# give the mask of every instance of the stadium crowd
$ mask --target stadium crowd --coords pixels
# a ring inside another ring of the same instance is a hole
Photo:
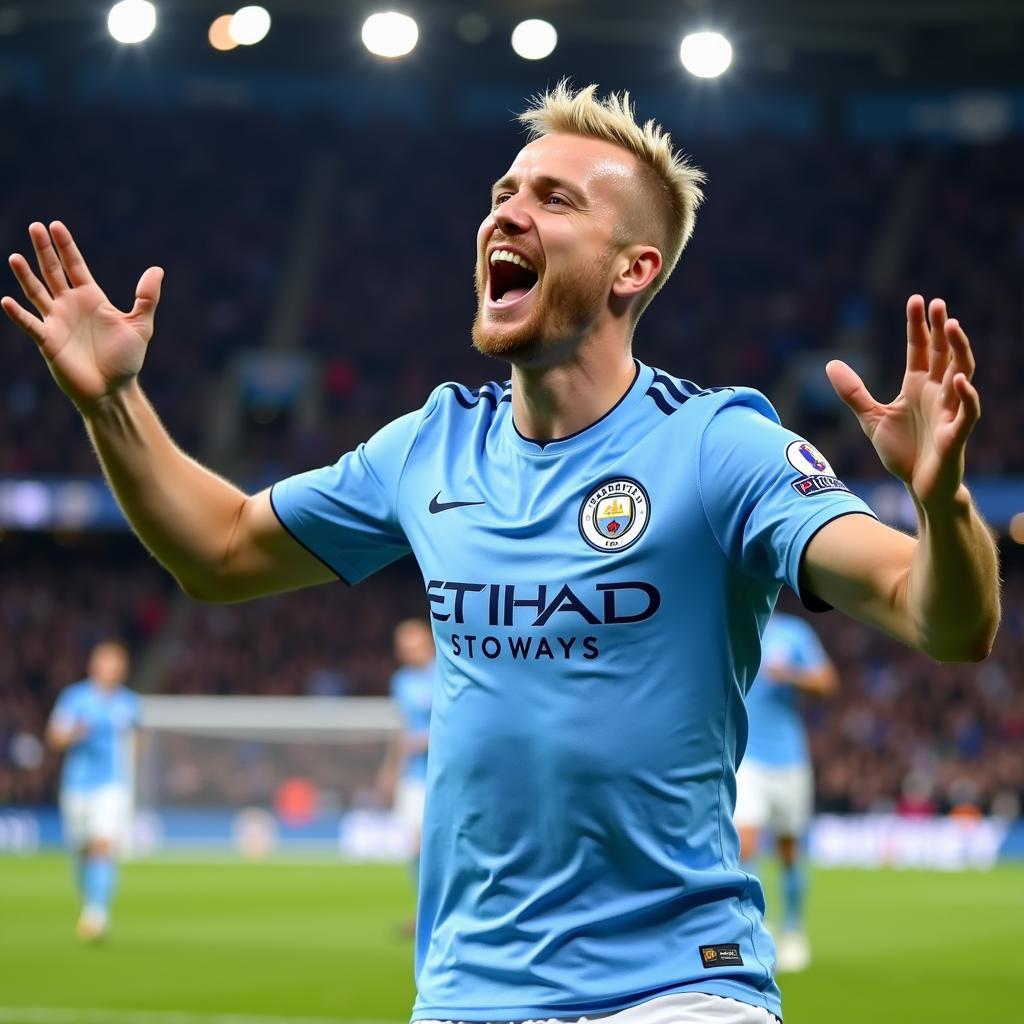
[[[515,128],[438,136],[380,125],[361,129],[357,147],[336,122],[195,113],[123,114],[85,110],[49,118],[46,131],[61,135],[69,158],[60,166],[0,163],[0,230],[9,248],[22,248],[28,221],[60,217],[72,228],[96,276],[116,303],[126,305],[143,268],[159,262],[168,275],[142,382],[172,433],[187,450],[201,452],[209,403],[230,356],[263,345],[311,157],[329,154],[337,180],[323,212],[323,244],[300,341],[317,366],[319,415],[285,417],[268,427],[251,422],[231,468],[244,478],[266,480],[333,460],[383,423],[421,404],[433,385],[448,378],[475,384],[507,372],[471,350],[473,241],[492,180],[506,168],[517,142]],[[639,324],[637,356],[706,385],[740,383],[764,389],[846,476],[882,473],[852,417],[822,389],[825,355],[843,346],[887,398],[901,373],[903,305],[910,291],[944,295],[975,344],[984,415],[969,449],[972,473],[1024,473],[1024,410],[1015,393],[1024,372],[1016,283],[1024,276],[1024,204],[1015,173],[1024,156],[1020,142],[941,151],[890,145],[749,138],[692,142],[691,156],[708,171],[707,202],[679,271]],[[820,809],[1019,813],[1024,795],[1024,588],[1010,571],[1004,627],[991,657],[981,665],[937,666],[833,614],[814,618],[843,678],[839,699],[809,707]],[[82,676],[85,651],[97,637],[117,633],[139,651],[162,630],[173,588],[163,573],[124,538],[64,548],[54,541],[22,546],[0,536],[4,560],[0,603],[0,803],[32,804],[54,796],[55,765],[38,740],[59,687]],[[351,596],[339,585],[241,607],[190,606],[158,690],[192,694],[383,695],[391,669],[390,636],[395,620],[423,612],[422,583],[408,564],[389,571]],[[25,337],[0,323],[0,474],[95,473],[95,463],[75,414]],[[907,168],[921,168],[925,190],[897,272],[880,287],[869,285],[871,261]],[[43,129],[27,112],[12,112],[12,129],[30,147]],[[110,160],[116,139],[132,136],[126,160]],[[407,153],[435,153],[410,176]]]
[[[334,186],[323,208],[323,244],[301,330],[302,349],[316,359],[321,415],[284,419],[286,429],[251,431],[235,466],[260,479],[332,460],[381,424],[421,404],[437,381],[455,379],[474,385],[508,371],[471,351],[468,328],[476,306],[471,287],[474,237],[492,181],[507,165],[519,137],[514,127],[426,135],[384,124],[361,128],[359,148],[349,145],[349,129],[332,121],[188,112],[133,116],[102,111],[53,116],[76,173],[11,161],[0,167],[0,228],[10,247],[24,248],[27,223],[60,215],[72,228],[93,270],[115,303],[127,304],[141,270],[155,262],[167,268],[164,296],[142,380],[174,436],[190,451],[200,446],[214,387],[229,356],[263,346],[312,159],[329,155]],[[731,141],[701,138],[687,148],[708,174],[707,200],[678,271],[641,321],[636,346],[641,359],[709,386],[738,382],[762,389],[782,407],[794,428],[811,434],[847,476],[881,472],[847,413],[834,402],[820,366],[839,349],[883,388],[892,388],[900,371],[903,306],[910,291],[943,295],[973,337],[986,413],[972,446],[973,472],[1024,472],[1024,426],[1013,389],[1024,373],[1024,350],[1018,341],[1015,285],[1024,270],[1024,208],[1013,172],[1024,155],[1020,141],[942,150],[901,145],[754,137]],[[92,472],[95,467],[72,409],[53,387],[40,360],[27,358],[29,342],[6,322],[0,328],[4,399],[0,404],[0,473]],[[923,167],[919,214],[898,244],[904,256],[882,286],[869,286],[870,270],[904,176]],[[39,121],[16,111],[11,122],[28,146],[38,142]],[[447,154],[444,160],[423,161],[410,182],[405,154],[411,149]],[[138,141],[126,160],[108,160],[116,138],[130,134]],[[153,204],[174,204],[174,218],[155,214]],[[454,188],[450,167],[461,168]]]
[[[1024,588],[1019,581],[1024,559],[1015,549],[1008,551],[1004,624],[992,655],[980,664],[939,665],[839,615],[814,615],[811,620],[837,664],[842,686],[835,700],[806,702],[820,809],[842,813],[893,811],[904,814],[987,813],[1018,817],[1024,804],[1024,692],[1019,667],[1024,661]],[[393,664],[389,641],[395,620],[423,612],[422,582],[409,562],[361,585],[354,595],[342,583],[246,605],[209,607],[190,602],[186,626],[174,645],[169,669],[160,680],[159,692],[217,695],[356,696],[385,695]],[[63,551],[25,561],[0,584],[0,646],[11,654],[0,662],[0,803],[31,804],[55,797],[56,761],[43,751],[40,741],[47,714],[60,688],[84,674],[84,656],[96,638],[120,634],[138,651],[162,629],[173,590],[159,568],[141,555],[113,564],[98,546],[88,553]],[[229,772],[213,772],[213,777],[168,779],[170,789],[210,800],[259,784],[256,774],[233,782]],[[312,777],[331,777],[330,769],[314,758],[308,767]],[[330,748],[319,747],[319,759],[330,758]]]
[[[882,811],[925,816],[939,813],[994,814],[1010,818],[1019,817],[1024,807],[1024,689],[1019,667],[1024,661],[1024,587],[1020,583],[1021,556],[1009,551],[1003,625],[991,656],[979,664],[939,665],[838,614],[815,615],[810,618],[837,664],[842,684],[835,700],[808,702],[805,707],[816,774],[818,810],[842,813]]]
[[[172,434],[184,447],[195,451],[206,427],[211,392],[230,354],[262,343],[286,244],[288,226],[299,197],[305,163],[300,145],[301,126],[282,121],[271,160],[260,123],[237,116],[115,114],[110,111],[48,112],[46,119],[5,107],[5,119],[25,150],[45,152],[45,136],[61,138],[61,162],[4,160],[0,166],[0,231],[8,251],[26,251],[28,223],[61,219],[72,229],[93,273],[116,306],[129,309],[141,271],[156,263],[167,270],[167,300],[160,308],[160,340],[147,353],[145,386]],[[29,340],[5,319],[0,329],[0,474],[95,473],[97,467],[74,409],[55,386]],[[17,286],[10,278],[1,288],[5,295]]]

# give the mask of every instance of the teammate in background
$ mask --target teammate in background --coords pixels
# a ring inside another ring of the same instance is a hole
[[[740,868],[732,816],[743,697],[759,665],[760,637],[784,583],[811,605],[834,607],[940,660],[980,660],[990,651],[1000,619],[996,547],[963,482],[965,443],[981,412],[970,343],[941,300],[910,296],[906,312],[906,366],[901,392],[889,405],[877,402],[850,366],[833,360],[825,370],[888,469],[909,489],[919,519],[916,539],[880,523],[808,442],[784,428],[765,396],[742,387],[705,389],[638,361],[631,352],[635,325],[671,272],[692,232],[703,179],[655,123],[637,124],[627,95],[602,99],[561,82],[521,117],[531,137],[496,183],[477,235],[475,347],[511,364],[511,380],[472,388],[449,382],[331,466],[299,474],[251,497],[181,452],[164,429],[138,382],[163,278],[156,266],[142,274],[130,312],[116,309],[95,282],[66,225],[33,223],[29,230],[41,278],[19,254],[9,262],[35,315],[7,296],[2,309],[35,341],[56,380],[80,410],[105,472],[133,528],[193,598],[226,602],[343,579],[355,584],[411,551],[423,572],[438,656],[419,891],[414,1021],[574,1020],[603,1014],[603,1023],[764,1024],[782,1015],[761,886]],[[410,216],[442,222],[460,189],[419,195],[415,160],[398,201]],[[426,262],[432,293],[450,281],[451,269]],[[431,348],[429,294],[417,349]],[[724,308],[721,344],[738,343]],[[416,158],[444,162],[444,151]]]
[[[65,753],[61,779],[60,802],[65,838],[71,849],[81,909],[77,927],[78,935],[86,941],[97,941],[106,935],[117,876],[116,860],[130,824],[131,806],[130,779],[131,740],[139,718],[139,697],[124,687],[129,671],[129,653],[121,643],[109,640],[97,644],[90,653],[87,678],[64,689],[56,702],[47,729],[47,739],[52,748]]]
[[[393,737],[376,785],[382,802],[393,806],[395,816],[414,839],[411,866],[414,882],[418,883],[420,845],[426,790],[426,777],[431,703],[436,672],[433,636],[427,622],[419,619],[408,619],[399,624],[394,633],[395,656],[401,667],[391,677],[391,695],[398,707],[402,718],[401,732]]]
[[[762,663],[746,698],[749,728],[746,752],[736,774],[737,797],[734,821],[740,835],[740,858],[751,870],[759,853],[762,829],[769,828],[774,835],[782,869],[781,883],[783,913],[777,945],[777,966],[780,971],[800,971],[810,965],[810,950],[803,926],[806,874],[800,847],[813,811],[814,781],[808,746],[799,704],[800,693],[828,696],[838,689],[838,675],[812,627],[799,617],[776,612],[769,621],[762,639]]]

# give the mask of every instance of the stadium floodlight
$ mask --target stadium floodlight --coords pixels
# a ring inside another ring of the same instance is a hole
[[[239,44],[231,37],[229,29],[233,16],[226,14],[218,17],[211,23],[208,35],[210,46],[219,51],[229,51],[236,48]]]
[[[107,21],[108,29],[112,37],[121,44],[137,44],[148,38],[153,32],[156,26],[157,13],[154,4],[146,0],[122,0],[110,9]]]
[[[683,39],[680,49],[680,60],[688,72],[697,77],[706,78],[718,77],[725,72],[732,62],[733,48],[728,39],[720,33],[712,31],[704,31],[689,34]]]
[[[540,60],[550,55],[555,49],[557,42],[557,32],[554,26],[548,22],[540,19],[529,19],[518,24],[512,32],[511,44],[517,55],[528,60]]]
[[[401,13],[390,11],[377,13],[368,17],[363,25],[361,36],[363,43],[369,51],[377,56],[388,58],[395,58],[405,56],[415,48],[419,35],[417,23],[410,17]]]
[[[1009,524],[1009,534],[1011,539],[1018,544],[1024,544],[1024,512],[1017,512],[1011,518]]]
[[[241,8],[231,17],[228,28],[229,35],[233,41],[239,45],[253,45],[263,40],[269,32],[271,25],[271,17],[268,11],[260,6],[247,6]]]

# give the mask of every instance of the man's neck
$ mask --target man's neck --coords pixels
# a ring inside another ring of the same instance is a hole
[[[636,364],[627,348],[619,348],[613,357],[589,347],[589,354],[577,350],[570,359],[555,365],[543,367],[512,367],[512,403],[515,426],[521,435],[534,441],[545,442],[569,436],[586,428],[608,413],[621,399],[635,380]]]

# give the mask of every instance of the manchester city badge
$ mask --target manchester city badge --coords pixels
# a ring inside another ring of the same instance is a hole
[[[581,506],[579,516],[579,531],[590,547],[603,551],[621,551],[635,544],[645,531],[649,519],[650,505],[646,490],[636,481],[625,476],[608,480],[589,491]]]

